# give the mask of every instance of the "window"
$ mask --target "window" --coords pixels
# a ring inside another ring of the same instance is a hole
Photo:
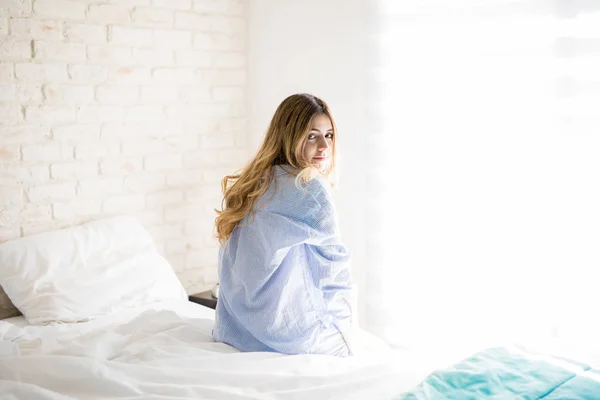
[[[379,122],[371,136],[369,172],[371,185],[369,241],[369,284],[368,327],[395,343],[413,346],[432,344],[478,347],[516,341],[564,340],[575,341],[600,337],[600,322],[591,316],[600,297],[600,128],[600,3],[591,1],[517,1],[499,0],[482,3],[474,0],[401,2],[393,0],[378,0],[370,22],[370,41],[375,47],[370,68],[370,119]]]

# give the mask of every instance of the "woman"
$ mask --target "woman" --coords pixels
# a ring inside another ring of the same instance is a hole
[[[216,219],[216,231],[221,244],[219,256],[219,298],[213,335],[215,339],[244,351],[271,351],[289,354],[327,354],[341,356],[351,355],[352,291],[349,253],[341,242],[329,182],[335,166],[336,128],[330,109],[323,100],[308,94],[295,94],[285,99],[276,110],[263,143],[255,158],[238,174],[223,178],[224,206]]]

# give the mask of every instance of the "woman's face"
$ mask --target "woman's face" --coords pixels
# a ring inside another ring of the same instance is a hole
[[[332,124],[328,116],[324,114],[320,114],[314,118],[309,134],[304,143],[303,156],[308,163],[315,165],[321,170],[325,170],[329,165],[332,157],[334,134]]]

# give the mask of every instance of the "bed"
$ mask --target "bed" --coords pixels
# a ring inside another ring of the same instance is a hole
[[[0,399],[46,400],[149,399],[329,399],[466,400],[493,399],[600,400],[600,376],[597,363],[582,360],[586,354],[572,358],[552,357],[548,353],[513,347],[491,348],[465,357],[443,355],[429,350],[418,351],[370,345],[359,355],[344,358],[322,355],[286,355],[274,353],[245,353],[212,339],[213,310],[187,300],[187,296],[171,267],[158,253],[149,235],[137,221],[128,217],[114,217],[63,230],[23,238],[0,245],[0,285],[8,297],[0,300],[0,306],[12,303],[23,315],[0,319]],[[362,343],[377,343],[377,339],[360,330]]]
[[[23,316],[0,320],[0,398],[5,399],[235,399],[338,399],[391,398],[412,388],[426,375],[423,368],[420,376],[413,368],[412,354],[400,352],[349,358],[316,355],[292,356],[273,353],[242,353],[226,345],[213,342],[211,335],[214,314],[213,310],[191,302],[172,300],[139,306],[84,323],[37,326],[29,324]]]
[[[285,355],[273,353],[244,353],[212,339],[214,311],[201,305],[190,302],[172,268],[159,254],[147,231],[132,217],[113,217],[70,228],[13,240],[0,245],[0,284],[10,300],[23,315],[0,320],[0,399],[48,400],[71,399],[343,399],[391,398],[417,385],[433,369],[411,352],[397,350],[372,351],[356,357],[340,358],[322,355]]]

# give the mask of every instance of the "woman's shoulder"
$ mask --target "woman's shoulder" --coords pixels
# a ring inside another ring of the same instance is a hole
[[[301,179],[296,179],[297,175],[292,171],[284,166],[276,166],[273,170],[272,179],[266,191],[257,202],[255,210],[291,217],[295,219],[303,219],[303,216],[308,216],[313,215],[319,217],[333,212],[333,207],[327,181],[322,176],[316,177],[308,182],[305,182]]]
[[[273,179],[268,189],[258,202],[256,211],[266,214],[257,216],[259,218],[270,218],[275,214],[279,221],[287,221],[286,223],[299,224],[309,227],[311,231],[323,232],[329,235],[329,231],[335,231],[335,225],[332,221],[336,219],[336,214],[331,197],[327,180],[320,175],[305,183],[300,178],[300,182],[296,182],[297,175],[288,171],[282,167],[276,167],[273,172]]]
[[[326,178],[319,174],[309,181],[305,182],[301,179],[297,179],[297,171],[279,165],[274,168],[274,177],[272,186],[275,196],[283,199],[281,200],[313,201],[322,204],[326,204],[331,203],[330,186]]]

